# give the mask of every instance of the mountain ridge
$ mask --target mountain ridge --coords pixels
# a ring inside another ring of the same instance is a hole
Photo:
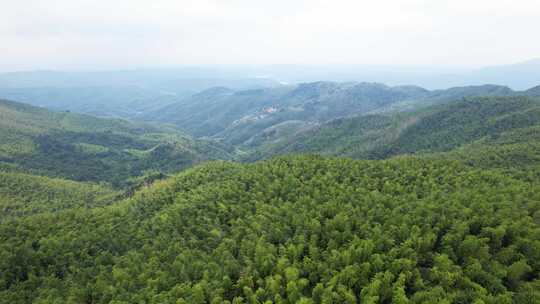
[[[313,153],[360,158],[378,159],[400,154],[417,153],[422,150],[434,152],[447,151],[486,136],[496,136],[509,130],[532,127],[540,124],[540,100],[528,97],[515,96],[513,97],[470,97],[463,100],[429,106],[415,111],[380,114],[371,114],[332,120],[328,122],[314,125],[299,132],[293,132],[280,137],[269,137],[264,131],[246,144],[245,150],[251,152],[243,157],[253,160],[265,158],[284,153]]]
[[[238,145],[244,143],[265,129],[289,121],[303,121],[307,124],[319,124],[337,118],[381,112],[404,111],[473,96],[513,96],[533,94],[533,91],[514,91],[507,86],[492,85],[470,86],[430,91],[417,86],[388,86],[380,83],[352,82],[341,83],[325,81],[246,91],[235,91],[220,89],[210,89],[159,109],[143,114],[139,119],[146,121],[155,121],[173,124],[196,137],[209,137],[219,139],[230,145]]]

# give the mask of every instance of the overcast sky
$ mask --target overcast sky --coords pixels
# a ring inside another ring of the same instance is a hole
[[[39,69],[107,69],[125,67],[158,66],[189,64],[334,64],[440,65],[481,66],[514,63],[540,56],[540,0],[267,0],[42,0],[0,0],[0,71]]]

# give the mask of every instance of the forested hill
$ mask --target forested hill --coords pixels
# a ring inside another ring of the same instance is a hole
[[[368,115],[339,119],[298,132],[287,133],[279,128],[270,129],[249,141],[244,149],[252,152],[244,157],[251,159],[259,159],[285,153],[297,153],[308,152],[359,158],[380,159],[402,154],[438,152],[444,152],[482,140],[494,139],[508,132],[516,131],[515,139],[532,145],[538,140],[528,141],[528,136],[535,132],[518,131],[540,126],[540,100],[527,97],[478,97],[437,105],[412,112]]]
[[[121,193],[103,185],[70,181],[63,179],[56,179],[40,176],[11,172],[3,172],[0,168],[0,222],[9,220],[14,217],[23,217],[35,214],[40,214],[78,208],[92,208],[107,205],[117,201]]]
[[[247,165],[216,162],[190,169],[164,182],[160,182],[129,199],[109,207],[69,210],[34,215],[0,224],[0,303],[317,303],[540,303],[540,179],[524,180],[493,170],[478,170],[450,161],[401,158],[388,161],[361,161],[300,156],[279,158]]]
[[[64,112],[56,112],[15,102],[0,100],[0,166],[10,171],[31,173],[82,181],[107,182],[117,185],[124,184],[127,179],[141,175],[148,171],[174,172],[190,166],[201,161],[211,159],[226,159],[230,156],[222,147],[210,141],[194,140],[176,130],[143,124],[135,124],[121,119],[105,119],[79,114]]]
[[[363,112],[375,109],[385,104],[405,98],[415,93],[391,88],[376,84],[357,84],[353,83],[341,84],[329,82],[318,82],[294,86],[288,86],[276,88],[244,91],[234,91],[225,89],[205,91],[190,98],[147,114],[144,118],[156,121],[174,123],[188,132],[196,136],[220,136],[227,139],[228,128],[239,129],[252,128],[262,128],[287,120],[307,120],[328,119],[348,113]]]

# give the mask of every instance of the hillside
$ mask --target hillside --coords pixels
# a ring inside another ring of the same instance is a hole
[[[53,212],[57,212],[62,210],[78,208],[93,208],[110,204],[117,200],[119,193],[102,185],[98,185],[87,183],[81,183],[77,182],[32,175],[0,171],[0,222],[16,217],[22,217],[35,214]]]
[[[0,105],[0,163],[11,164],[10,170],[64,178],[80,181],[109,182],[118,185],[123,183],[129,178],[140,175],[149,170],[172,172],[191,166],[198,162],[209,159],[226,159],[230,156],[222,147],[210,141],[194,140],[172,129],[141,124],[135,124],[124,120],[114,119],[103,119],[85,115],[63,112],[55,112],[19,103],[1,100]]]
[[[387,161],[359,161],[304,156],[280,158],[248,165],[217,162],[191,169],[139,193],[130,199],[109,207],[35,215],[0,225],[0,303],[359,303],[537,303],[540,299],[540,197],[538,180],[522,181],[496,171],[471,169],[455,162],[404,158]]]
[[[540,125],[540,100],[523,97],[485,97],[483,98],[469,98],[459,101],[433,106],[412,112],[388,114],[367,115],[334,120],[303,131],[283,136],[273,137],[264,132],[257,138],[256,145],[246,145],[243,149],[251,152],[244,156],[247,159],[259,159],[285,153],[315,153],[362,158],[380,159],[402,154],[437,152],[448,151],[484,138],[497,138],[502,133]]]
[[[290,120],[315,121],[323,121],[338,117],[371,111],[400,100],[416,98],[425,94],[425,90],[415,87],[389,87],[381,84],[363,83],[348,83],[317,82],[277,88],[245,91],[234,91],[223,88],[209,90],[196,95],[179,103],[171,105],[143,117],[150,120],[172,123],[196,136],[213,136],[228,139],[230,134],[246,129],[253,129],[257,130]],[[239,139],[233,142],[238,143]]]
[[[514,97],[510,98],[484,98],[472,99],[451,103],[435,109],[432,113],[421,117],[413,124],[404,129],[396,140],[387,147],[377,152],[383,155],[393,155],[426,151],[432,152],[447,151],[462,145],[484,137],[495,137],[506,131],[540,125],[540,101],[522,97]]]
[[[526,94],[532,96],[540,96],[540,86],[536,86],[536,87],[530,89],[526,91]]]
[[[517,93],[508,87],[496,85],[480,85],[478,86],[471,86],[455,87],[444,90],[435,90],[430,93],[427,99],[432,100],[447,101],[453,99],[455,100],[476,95],[477,96],[509,96]]]

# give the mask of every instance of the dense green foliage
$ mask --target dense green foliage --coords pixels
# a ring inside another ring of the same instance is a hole
[[[537,180],[529,182],[517,180],[494,171],[480,171],[452,162],[403,158],[389,161],[358,161],[304,156],[283,158],[247,165],[212,163],[188,171],[139,193],[133,198],[110,207],[36,215],[0,225],[0,303],[11,303],[299,303],[538,303],[540,299],[540,194]]]
[[[501,133],[499,136],[491,138],[487,137],[449,152],[441,153],[424,154],[422,157],[442,160],[451,159],[459,161],[469,166],[484,169],[499,169],[506,174],[510,175],[523,180],[531,181],[540,179],[540,126],[518,129]]]
[[[85,115],[62,112],[52,112],[47,110],[9,101],[0,101],[0,162],[12,164],[21,171],[81,181],[108,182],[120,186],[130,177],[141,175],[148,170],[156,170],[166,172],[178,171],[206,159],[226,159],[230,156],[221,146],[207,140],[194,140],[172,129],[131,123],[127,121],[116,119],[103,119]]]
[[[60,179],[53,179],[45,177],[16,173],[4,172],[0,172],[0,222],[15,217],[20,217],[38,213],[55,212],[66,209],[81,208],[92,208],[109,204],[117,200],[118,193],[106,187],[87,183],[82,183]]]
[[[459,102],[455,102],[436,108],[433,113],[419,117],[418,121],[404,129],[396,140],[388,147],[384,147],[384,153],[395,155],[420,151],[447,151],[459,146],[487,136],[492,137],[509,130],[540,125],[540,101],[523,97],[514,97],[510,98],[487,98],[467,99]]]
[[[270,137],[266,131],[241,148],[247,152],[242,156],[244,160],[256,160],[286,153],[316,153],[329,155],[350,156],[364,158],[368,158],[368,152],[380,146],[386,146],[399,133],[398,130],[408,121],[400,115],[394,118],[382,115],[367,115],[337,119],[324,124],[283,135]]]

